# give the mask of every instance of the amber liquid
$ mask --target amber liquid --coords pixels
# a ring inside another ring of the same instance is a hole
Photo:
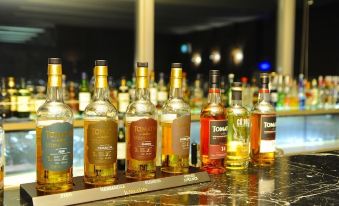
[[[131,144],[131,137],[130,130],[131,122],[127,122],[125,126],[126,126],[126,131],[125,129],[126,137],[126,177],[129,178],[142,180],[143,179],[151,179],[155,177],[156,169],[156,157],[152,160],[142,161],[135,159],[133,159],[131,155],[131,151],[129,149]]]
[[[221,174],[225,172],[225,167],[224,162],[225,158],[217,159],[210,159],[209,157],[209,153],[210,131],[210,120],[224,120],[225,118],[225,114],[223,113],[218,114],[214,115],[204,113],[204,110],[200,118],[200,139],[201,165],[202,169],[206,171],[210,174]]]
[[[188,154],[184,156],[175,154],[172,147],[173,143],[172,128],[172,123],[161,122],[162,130],[162,165],[161,169],[163,172],[172,173],[188,173],[189,163],[189,156]]]
[[[255,113],[254,112],[251,116],[251,127],[250,131],[251,151],[251,160],[254,165],[261,166],[270,166],[274,164],[275,155],[274,152],[272,152],[260,153],[261,133],[260,122],[261,118],[261,114]]]
[[[99,120],[95,121],[91,120],[90,121],[86,120],[84,122],[84,132],[85,130],[84,143],[85,146],[84,151],[84,169],[84,180],[87,185],[96,186],[102,186],[111,185],[115,182],[117,174],[117,162],[115,161],[111,164],[92,164],[89,160],[88,154],[89,152],[87,145],[89,145],[88,141],[89,135],[87,131],[89,126],[98,122],[102,122],[104,120]],[[115,140],[115,145],[111,145],[113,146],[113,151],[117,151],[117,145]],[[114,120],[107,120],[105,121],[110,121],[112,125],[113,128],[114,124]],[[114,138],[117,139],[117,134],[114,134]]]
[[[36,155],[37,159],[36,163],[37,171],[37,187],[36,185],[37,190],[42,192],[49,193],[54,193],[67,191],[72,189],[73,182],[72,179],[73,176],[72,171],[73,171],[72,167],[65,171],[54,171],[48,170],[43,167],[42,152],[42,128],[44,127],[37,127],[36,130]]]

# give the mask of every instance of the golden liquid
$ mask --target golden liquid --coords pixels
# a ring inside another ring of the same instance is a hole
[[[162,128],[162,164],[161,171],[169,173],[188,173],[189,163],[189,155],[184,156],[175,154],[172,148],[173,135],[172,137],[172,123],[166,123],[162,122],[161,124]]]
[[[260,124],[261,114],[252,114],[251,119],[250,139],[251,143],[251,160],[254,165],[261,166],[270,166],[274,164],[275,155],[274,152],[260,153],[260,145],[261,139],[260,135],[261,133],[260,128]]]
[[[100,186],[111,185],[115,182],[117,174],[117,163],[116,161],[111,164],[92,164],[89,162],[88,153],[88,148],[86,148],[88,144],[88,138],[89,136],[87,131],[89,126],[103,120],[99,120],[95,121],[91,120],[92,121],[85,120],[84,123],[84,177],[84,182],[89,185],[94,186]],[[113,145],[113,151],[118,149],[117,148],[117,144]],[[117,139],[117,134],[114,134],[114,138]],[[107,120],[112,122],[115,120]]]
[[[156,169],[156,157],[152,160],[144,161],[133,159],[129,150],[131,142],[130,131],[131,122],[127,122],[125,126],[126,126],[126,131],[125,129],[126,135],[126,176],[127,178],[140,179],[150,179],[155,177]]]
[[[37,127],[36,130],[36,153],[37,181],[37,187],[36,185],[37,190],[42,192],[49,193],[54,193],[67,191],[72,189],[73,182],[72,179],[73,176],[72,171],[73,171],[72,167],[65,171],[52,171],[48,170],[43,167],[42,150],[42,128],[44,127]]]
[[[249,155],[249,144],[241,143],[237,144],[227,143],[227,151],[226,165],[227,169],[236,169],[234,170],[240,169],[244,169],[248,167]]]

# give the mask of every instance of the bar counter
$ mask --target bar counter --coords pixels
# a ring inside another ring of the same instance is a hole
[[[220,175],[211,175],[211,182],[182,187],[175,188],[137,195],[118,198],[83,204],[88,206],[103,205],[157,205],[161,204],[180,205],[210,205],[214,204],[219,205],[223,204],[228,205],[323,205],[339,205],[339,151],[335,151],[324,153],[309,153],[291,156],[278,157],[275,166],[270,169],[263,169],[251,167],[245,171],[228,171],[224,174]],[[12,206],[21,205],[28,205],[23,202],[20,203],[19,189],[5,189],[4,204]]]

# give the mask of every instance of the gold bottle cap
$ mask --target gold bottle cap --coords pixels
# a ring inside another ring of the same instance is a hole
[[[108,86],[107,79],[108,73],[107,60],[95,60],[94,74],[95,78],[95,87],[98,88],[107,88]]]
[[[171,87],[174,88],[181,88],[182,86],[182,67],[181,63],[172,63],[171,66]]]
[[[60,87],[62,82],[62,77],[61,79],[62,73],[62,62],[60,58],[49,58],[48,61],[48,75],[49,77],[48,82],[48,86],[51,87]]]
[[[148,77],[148,63],[146,62],[137,62],[137,66],[136,75],[138,77]]]

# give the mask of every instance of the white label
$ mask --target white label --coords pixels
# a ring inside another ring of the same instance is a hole
[[[42,99],[36,99],[35,102],[34,107],[35,105],[35,111],[37,111],[38,110],[40,106],[44,104],[46,100]]]
[[[150,101],[155,105],[157,105],[157,89],[155,88],[151,88],[149,89],[150,93]]]
[[[157,94],[158,99],[157,97],[158,101],[159,101],[163,102],[167,100],[168,96],[168,95],[167,91],[159,91]]]
[[[79,95],[79,111],[84,111],[89,103],[90,103],[91,99],[91,94],[88,92],[80,92]]]
[[[20,112],[29,112],[30,110],[29,104],[30,102],[31,97],[29,96],[17,96],[17,111]]]
[[[117,159],[125,159],[126,157],[126,143],[124,142],[118,142],[117,147]]]
[[[260,153],[276,152],[275,151],[275,140],[261,140],[260,145]]]
[[[129,104],[130,100],[130,98],[129,93],[119,93],[118,96],[118,108],[119,112],[124,113],[125,113]]]

